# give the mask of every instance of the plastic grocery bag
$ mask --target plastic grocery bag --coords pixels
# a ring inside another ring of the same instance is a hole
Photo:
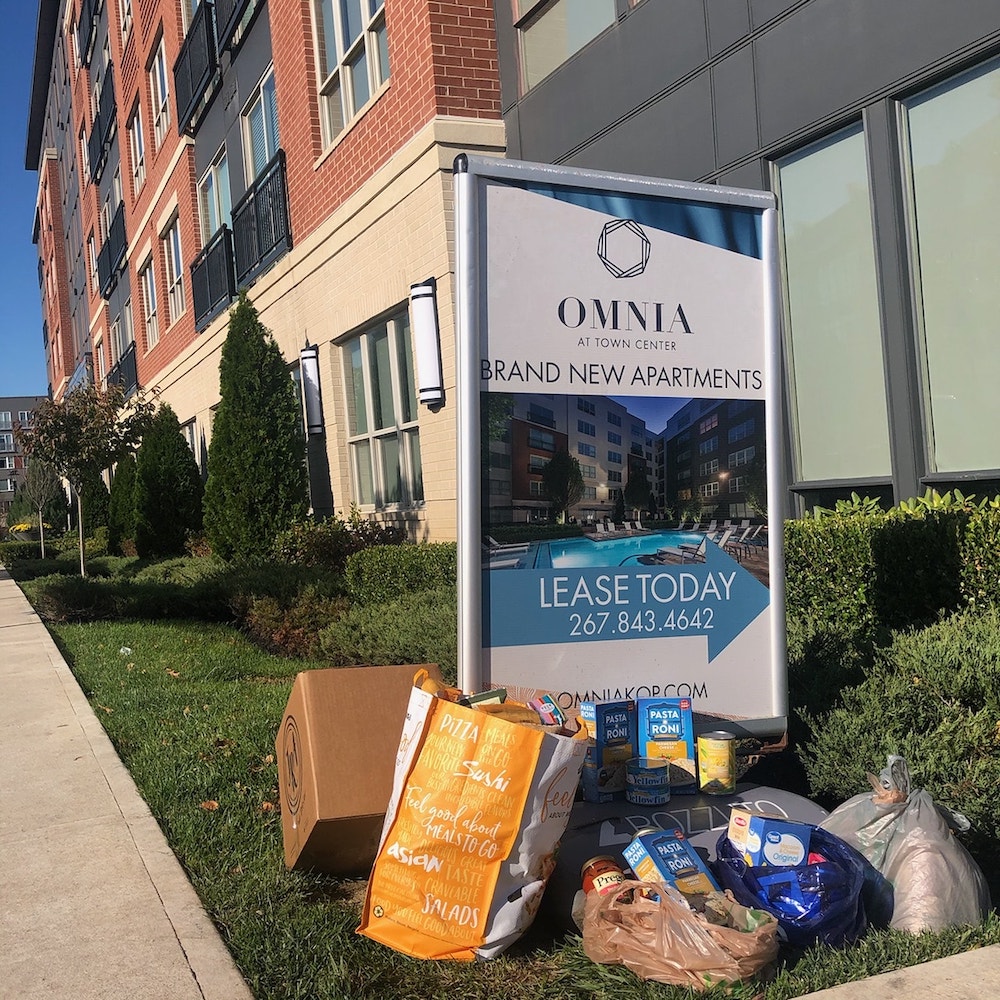
[[[721,884],[732,891],[738,901],[749,907],[758,907],[770,913],[777,919],[782,937],[792,946],[807,947],[817,942],[838,946],[855,941],[867,930],[868,922],[862,898],[867,866],[863,857],[849,845],[821,828],[811,827],[810,854],[821,856],[824,861],[792,867],[750,867],[724,832],[717,843],[715,870]]]
[[[721,981],[732,982],[752,977],[774,960],[778,954],[777,923],[769,914],[740,905],[730,896],[717,892],[689,899],[701,912],[694,910],[676,889],[663,883],[625,881],[620,887],[603,894],[593,891],[587,895],[583,932],[583,950],[592,961],[604,964],[623,964],[645,980],[706,989]]]
[[[868,775],[875,792],[860,794],[843,803],[824,820],[821,826],[854,846],[893,886],[895,900],[890,927],[914,933],[981,921],[991,907],[989,892],[983,873],[962,844],[953,836],[948,818],[925,790],[913,790],[906,759],[891,754],[880,776]]]
[[[470,960],[496,956],[521,936],[533,920],[555,861],[556,850],[570,815],[587,746],[587,739],[563,736],[514,723],[413,688],[395,765],[394,784],[358,932],[414,957]]]

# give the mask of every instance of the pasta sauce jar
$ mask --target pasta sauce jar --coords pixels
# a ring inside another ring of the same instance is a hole
[[[582,867],[581,875],[582,879],[582,887],[585,894],[595,891],[601,894],[611,891],[617,886],[624,882],[624,872],[616,860],[610,856],[597,856],[587,861]]]

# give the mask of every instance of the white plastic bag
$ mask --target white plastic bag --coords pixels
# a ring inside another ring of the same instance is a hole
[[[892,885],[895,899],[890,927],[915,933],[982,921],[991,906],[989,891],[981,869],[954,835],[944,814],[925,790],[911,790],[910,776],[905,759],[890,754],[887,766],[879,778],[869,775],[875,793],[864,793],[847,800],[824,820],[820,826],[854,846]]]

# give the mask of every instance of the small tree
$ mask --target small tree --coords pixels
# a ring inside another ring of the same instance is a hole
[[[109,551],[115,554],[121,554],[123,541],[135,539],[136,512],[135,493],[136,471],[136,460],[132,454],[126,454],[117,464],[110,492],[108,523],[108,539]]]
[[[30,461],[26,470],[22,489],[27,499],[31,502],[33,509],[37,512],[40,536],[40,550],[41,558],[45,559],[45,517],[56,500],[62,499],[65,503],[65,494],[61,480],[54,468],[42,459]]]
[[[578,460],[563,448],[554,454],[542,472],[542,481],[544,490],[547,497],[558,512],[558,518],[561,523],[566,521],[569,508],[579,503],[583,496],[584,482],[581,468]]]
[[[300,405],[284,359],[270,332],[261,324],[257,312],[244,293],[231,313],[220,365],[220,398],[209,449],[208,474],[204,502],[204,528],[214,551],[225,559],[243,558],[269,551],[276,535],[306,512],[308,492],[305,464],[305,444]]]
[[[767,475],[766,460],[764,454],[758,454],[741,472],[744,481],[743,488],[747,503],[758,515],[766,517],[767,513]]]
[[[182,555],[188,531],[200,530],[202,522],[202,502],[203,488],[197,463],[182,434],[179,421],[171,407],[163,404],[155,415],[136,456],[134,498],[136,552],[140,557]]]
[[[92,483],[137,443],[149,421],[153,405],[140,393],[126,407],[120,386],[111,386],[106,391],[94,386],[82,386],[72,391],[60,402],[46,400],[36,408],[31,428],[19,426],[14,430],[22,450],[32,461],[45,460],[72,486],[77,498],[77,519],[81,577],[86,575],[84,536],[85,495],[87,482]]]
[[[625,504],[624,495],[622,490],[617,490],[615,496],[612,512],[612,520],[615,525],[621,524],[625,519]]]
[[[628,507],[634,511],[643,509],[643,505],[647,506],[651,495],[650,486],[644,464],[630,463],[629,478],[624,491],[624,500]]]

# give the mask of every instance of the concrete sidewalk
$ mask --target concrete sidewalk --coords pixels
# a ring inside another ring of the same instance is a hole
[[[61,655],[18,587],[0,566],[0,868],[0,994],[22,1000],[74,998],[78,1000],[252,1000],[248,988]],[[1000,995],[1000,945],[809,994],[812,1000],[996,1000]]]
[[[251,994],[161,832],[46,629],[7,572],[0,567],[0,872],[0,994],[7,997],[92,1000],[251,1000]]]

